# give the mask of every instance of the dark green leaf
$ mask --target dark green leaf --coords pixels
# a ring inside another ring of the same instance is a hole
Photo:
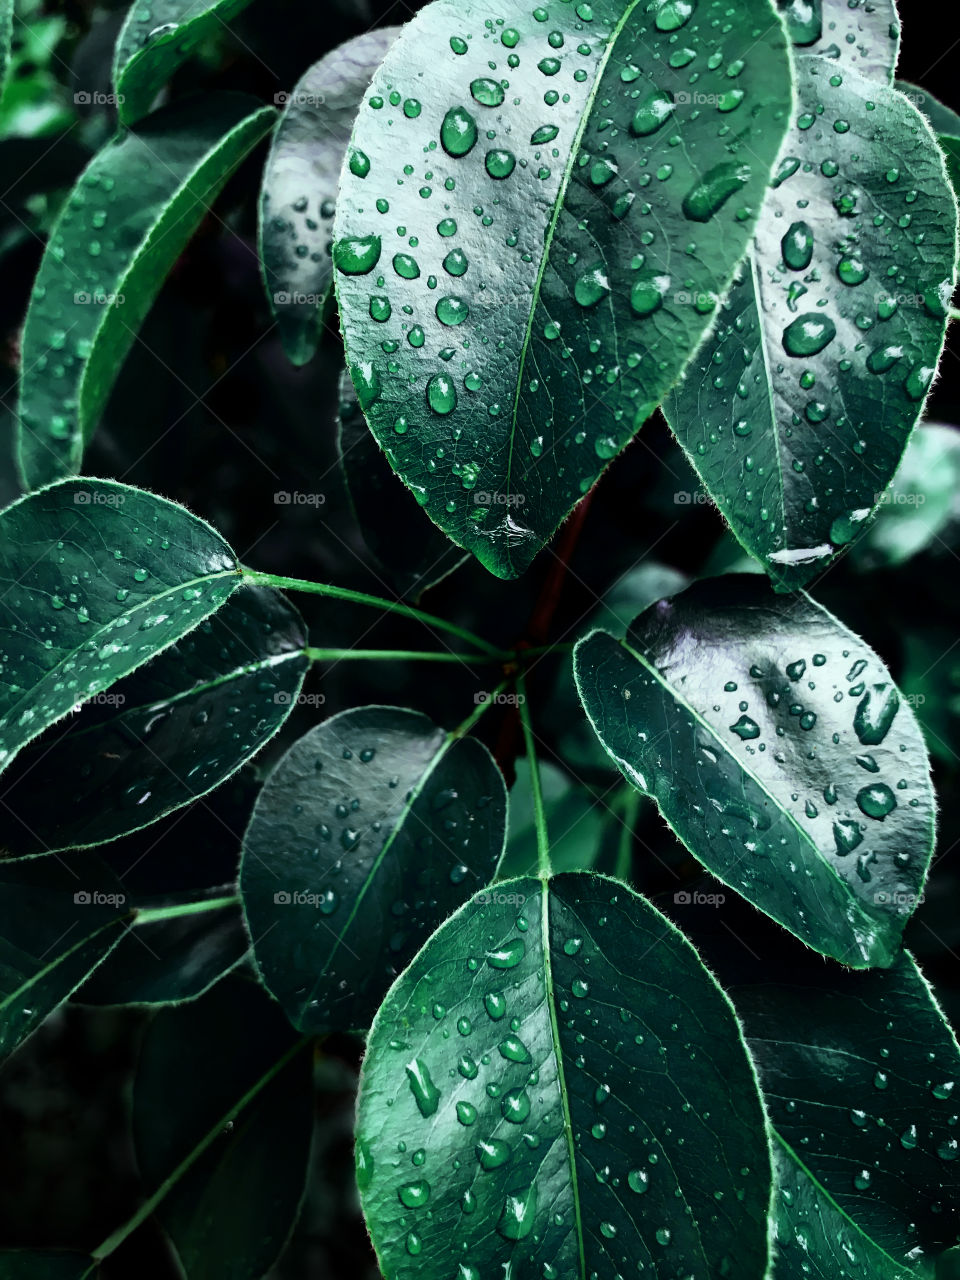
[[[911,629],[904,637],[904,662],[901,682],[904,693],[914,707],[931,754],[938,760],[952,767],[960,755],[960,653],[956,644],[956,626],[927,626]]]
[[[784,589],[801,586],[852,541],[881,500],[921,412],[942,351],[955,275],[957,211],[939,152],[920,113],[899,93],[823,58],[797,58],[799,110],[784,147],[777,176],[764,204],[753,251],[724,305],[720,322],[664,408],[671,425],[737,537]]]
[[[0,103],[0,138],[7,140],[15,138],[46,138],[74,127],[77,120],[67,104],[67,96],[55,73],[65,65],[58,53],[68,23],[62,13],[43,16],[36,10],[17,16],[15,2],[11,5],[15,26],[15,39],[9,52],[7,72]]]
[[[546,21],[519,0],[500,7],[506,26],[495,34],[457,0],[433,0],[404,30],[378,72],[360,113],[338,204],[334,251],[336,282],[351,372],[369,422],[392,464],[435,522],[498,576],[516,578],[667,393],[705,332],[748,241],[791,108],[789,62],[784,33],[768,0],[653,4],[611,0],[554,9]]]
[[[199,997],[243,960],[250,948],[237,898],[220,891],[215,897],[141,911],[117,947],[74,995],[75,1002],[97,1005],[145,1005],[174,1004]]]
[[[341,465],[353,508],[366,544],[378,562],[403,594],[416,598],[454,570],[464,559],[462,551],[451,543],[421,511],[416,502],[391,469],[379,445],[368,428],[348,374],[341,378],[338,423],[338,445]]]
[[[213,789],[231,775],[275,734],[294,708],[309,662],[303,651],[308,639],[300,615],[280,594],[268,588],[243,587],[218,612],[146,666],[142,667],[24,752],[6,780],[4,799],[11,817],[8,849],[17,854],[97,844],[136,831]],[[62,806],[50,806],[49,797],[56,790],[62,797]]]
[[[551,866],[556,872],[592,870],[599,856],[604,810],[585,787],[576,785],[562,770],[548,763],[540,763],[540,779],[548,827],[551,838]],[[508,844],[497,874],[501,878],[535,874],[539,863],[529,761],[522,759],[516,763],[516,781],[510,795]],[[569,683],[569,668],[564,675]]]
[[[946,157],[947,171],[955,191],[960,191],[960,117],[952,110],[941,103],[926,90],[906,82],[897,80],[896,86],[925,116],[937,137]]]
[[[14,0],[0,0],[0,100],[5,88],[7,71],[10,59],[11,46],[14,18]]]
[[[902,564],[928,548],[943,547],[942,536],[960,515],[960,435],[956,428],[937,424],[924,424],[913,433],[891,487],[883,495],[878,517],[853,548],[853,558],[857,565],[872,569],[893,567]]]
[[[332,280],[332,222],[342,166],[357,112],[373,74],[401,28],[391,27],[365,33],[345,43],[312,66],[289,94],[283,95],[284,111],[276,131],[264,173],[260,204],[259,239],[261,260],[270,304],[286,354],[295,365],[303,365],[313,357],[319,337],[323,306]]]
[[[749,574],[698,582],[675,599],[662,601],[638,617],[623,642],[599,631],[578,644],[573,663],[580,696],[599,739],[630,782],[655,799],[672,830],[709,870],[815,949],[857,968],[894,963],[904,925],[917,904],[933,849],[935,808],[926,749],[912,709],[904,703],[883,662],[862,640],[806,595],[781,600],[765,580]]]
[[[119,118],[128,125],[146,114],[159,91],[181,65],[212,37],[224,30],[227,22],[246,7],[250,0],[134,0],[118,38],[114,57],[113,80],[117,96]]]
[[[26,485],[31,489],[79,470],[84,449],[103,410],[124,359],[168,273],[229,176],[272,125],[276,113],[245,95],[228,93],[179,102],[155,114],[132,131],[124,131],[96,155],[81,176],[52,231],[36,281],[24,328],[19,431],[19,462]]]
[[[294,1025],[307,1032],[367,1028],[388,986],[439,923],[492,875],[505,845],[506,795],[502,777],[484,745],[443,731],[417,711],[377,706],[344,711],[307,733],[282,759],[259,796],[243,845],[240,887],[257,963],[270,990],[277,996]]]
[[[894,0],[777,0],[777,5],[783,15],[797,55],[811,54],[829,59],[841,68],[851,67],[868,78],[886,83],[891,83],[899,51],[900,24]]]
[[[640,1263],[658,1276],[736,1276],[740,1280],[760,1280],[767,1272],[770,1157],[755,1076],[729,1003],[684,937],[650,905],[614,880],[568,873],[549,880],[519,879],[498,884],[496,897],[479,893],[434,935],[390,991],[373,1025],[364,1060],[358,1111],[358,1178],[366,1220],[385,1275],[394,1280],[453,1276],[580,1277],[636,1274]]]
[[[36,858],[17,863],[0,862],[0,1058],[6,1058],[43,1020],[67,998],[117,944],[131,915],[122,884],[96,856],[82,853],[68,866],[57,858]]]
[[[960,1074],[960,1048],[932,992],[908,952],[889,971],[857,974],[811,965],[782,982],[732,989],[758,1069],[775,1133],[780,1182],[776,1218],[777,1280],[913,1280],[932,1276],[935,1257],[955,1242],[960,1228],[960,1166],[954,1090]]]
[[[7,639],[0,676],[0,768],[8,766],[20,749],[80,703],[102,692],[183,636],[222,605],[242,581],[231,547],[207,524],[173,502],[117,482],[88,478],[64,481],[18,501],[0,514],[0,625]]]
[[[173,1241],[186,1275],[193,1280],[260,1280],[279,1255],[296,1219],[305,1183],[312,1128],[311,1054],[297,1045],[277,1006],[253,983],[229,979],[198,1001],[159,1013],[146,1033],[134,1086],[133,1121],[137,1159],[149,1197],[160,1199],[155,1214]]]

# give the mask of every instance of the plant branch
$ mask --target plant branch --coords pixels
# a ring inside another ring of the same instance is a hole
[[[533,799],[538,853],[538,874],[542,880],[548,879],[551,871],[549,848],[549,840],[538,760],[526,694],[525,677],[521,673],[516,680],[520,718],[531,775],[531,790]]]

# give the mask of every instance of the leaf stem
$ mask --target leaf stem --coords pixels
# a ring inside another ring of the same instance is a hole
[[[178,904],[168,907],[142,909],[135,912],[134,923],[138,925],[148,924],[190,915],[218,910],[235,905],[239,906],[241,901],[238,895]]]
[[[521,673],[517,678],[516,686],[521,724],[530,770],[538,854],[538,874],[541,880],[545,881],[549,878],[551,871],[549,851],[549,840],[539,767],[531,721],[527,702],[525,676]]]
[[[463,738],[468,734],[490,706],[497,705],[498,696],[510,685],[512,677],[508,677],[502,681],[493,692],[475,695],[477,699],[474,711],[455,729],[448,734],[448,739],[451,741]]]
[[[241,566],[241,574],[247,582],[293,591],[301,591],[373,607],[414,619],[457,636],[486,653],[501,660],[506,656],[494,645],[457,624],[402,603],[345,588],[256,571]]]
[[[616,808],[622,808],[621,829],[619,836],[616,867],[614,874],[617,878],[625,881],[629,880],[632,862],[633,835],[641,800],[641,794],[632,788],[624,788],[621,804]]]
[[[329,662],[351,660],[425,661],[446,663],[463,662],[489,663],[509,660],[513,655],[501,655],[401,650],[341,649],[306,648],[304,652],[306,657],[315,662]]]

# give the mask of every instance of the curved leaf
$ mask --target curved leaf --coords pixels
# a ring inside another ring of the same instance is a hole
[[[909,953],[902,953],[894,967],[884,972],[852,974],[813,965],[783,982],[736,988],[731,991],[759,1072],[776,1138],[779,1190],[776,1212],[776,1280],[808,1280],[812,1276],[843,1280],[928,1280],[938,1255],[955,1243],[960,1229],[960,1174],[954,1092],[960,1072],[960,1048],[931,990]]]
[[[284,98],[284,111],[276,130],[264,172],[259,209],[259,249],[267,293],[285,351],[294,365],[305,365],[315,353],[322,320],[322,308],[332,281],[332,223],[342,166],[357,112],[373,74],[401,29],[390,27],[366,33],[346,42],[313,65]]]
[[[379,445],[368,428],[349,374],[341,377],[338,422],[338,448],[341,466],[351,502],[365,542],[379,563],[404,595],[417,598],[463,563],[464,555],[420,510],[414,498],[392,471]]]
[[[0,513],[0,628],[5,638],[0,675],[0,768],[8,766],[20,749],[80,703],[104,691],[187,633],[222,605],[242,581],[231,547],[207,524],[173,502],[114,481],[86,478],[67,480],[23,498]]]
[[[685,938],[650,905],[615,880],[569,873],[549,880],[519,879],[498,884],[496,898],[478,894],[434,935],[391,990],[373,1024],[364,1060],[358,1108],[358,1178],[365,1217],[385,1275],[400,1280],[421,1276],[480,1276],[552,1277],[635,1275],[640,1264],[658,1276],[730,1276],[762,1280],[768,1261],[767,1217],[771,1178],[765,1123],[754,1074],[732,1008]]]
[[[368,1027],[386,989],[437,925],[492,875],[505,846],[506,796],[503,780],[487,749],[479,741],[441,730],[419,712],[376,706],[345,711],[307,733],[282,759],[259,796],[243,843],[240,888],[256,960],[267,986],[280,1001],[294,1025],[307,1032]]]
[[[118,943],[132,914],[121,883],[109,869],[94,855],[81,855],[68,866],[57,858],[39,858],[18,863],[0,862],[0,1059],[6,1058],[52,1012],[62,1004]]]
[[[232,18],[246,7],[250,0],[134,0],[118,37],[114,55],[113,80],[118,101],[118,114],[124,123],[131,124],[147,113],[158,92],[181,65]]]
[[[855,968],[894,963],[904,925],[917,904],[933,849],[935,808],[927,755],[918,724],[879,657],[863,641],[807,596],[779,600],[766,581],[751,575],[735,575],[697,583],[675,599],[662,601],[637,617],[623,642],[599,631],[579,643],[574,656],[575,676],[583,705],[602,744],[632,785],[653,796],[674,833],[711,872],[815,949]]]
[[[312,1131],[312,1061],[302,1041],[299,1046],[276,1005],[253,983],[228,979],[198,1001],[158,1013],[145,1034],[133,1090],[133,1126],[137,1160],[151,1207],[172,1240],[187,1276],[212,1280],[261,1280],[279,1255],[295,1221],[305,1185]]]
[[[890,84],[899,53],[900,23],[894,0],[777,0],[797,55],[801,56],[809,54],[826,58],[843,68],[852,68],[868,78]]]
[[[276,113],[245,95],[225,93],[182,102],[155,114],[132,131],[124,131],[97,153],[81,176],[52,231],[34,287],[24,329],[18,429],[19,464],[27,487],[34,488],[79,470],[84,449],[105,406],[124,359],[168,273],[227,179],[270,127]]]
[[[44,737],[23,753],[5,782],[4,801],[11,817],[8,849],[18,854],[99,844],[143,828],[213,789],[233,774],[277,732],[294,708],[309,662],[304,652],[308,639],[300,614],[277,591],[245,586],[229,599],[222,610],[72,718],[52,736]],[[63,804],[52,808],[48,797],[57,791]]]
[[[404,30],[379,70],[357,119],[350,162],[344,168],[335,229],[336,284],[349,361],[369,423],[392,464],[435,522],[500,578],[516,578],[667,393],[712,321],[712,312],[745,249],[787,120],[792,95],[785,35],[769,0],[703,0],[699,5],[615,0],[543,11],[513,0],[500,7],[505,27],[487,29],[456,0],[433,0]]]
[[[795,60],[800,106],[760,218],[754,249],[727,299],[717,328],[664,408],[672,428],[737,537],[785,590],[798,587],[817,575],[854,537],[881,500],[924,405],[942,351],[956,270],[957,209],[940,154],[921,115],[901,94],[822,58],[802,57]]]

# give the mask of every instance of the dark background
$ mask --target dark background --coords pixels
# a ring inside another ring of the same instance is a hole
[[[313,363],[295,370],[283,355],[266,301],[256,255],[256,204],[265,143],[231,181],[169,278],[123,369],[85,468],[175,497],[221,530],[245,564],[391,596],[396,584],[370,555],[350,505],[337,457],[335,425],[342,354],[334,320]],[[72,1005],[57,1013],[0,1073],[0,1244],[90,1247],[108,1234],[136,1203],[137,1185],[124,1120],[124,1101],[144,1014]],[[927,898],[908,929],[908,939],[955,1023],[960,1019],[960,824],[954,803],[960,771],[960,531],[959,526],[901,570],[868,572],[854,554],[829,569],[811,590],[880,652],[907,693],[922,693],[941,811],[937,858]],[[0,138],[0,497],[4,504],[18,493],[8,444],[18,362],[18,336],[51,214],[87,159],[113,129],[109,111],[74,108],[74,88],[109,90],[110,55],[124,7],[65,3],[33,7],[66,20],[45,72],[50,100],[63,106],[62,125],[38,138]],[[496,672],[396,664],[341,664],[311,671],[306,690],[325,696],[323,709],[300,708],[265,754],[193,810],[107,848],[109,860],[145,893],[218,885],[234,878],[241,834],[259,782],[282,750],[321,716],[373,701],[410,705],[451,726],[469,714],[477,689],[491,687]],[[658,414],[601,480],[580,530],[552,628],[552,639],[574,639],[607,587],[638,562],[656,560],[692,575],[734,564],[739,553],[711,506],[675,504],[673,494],[699,487]],[[420,6],[371,0],[255,0],[205,58],[181,69],[170,94],[206,87],[240,88],[269,103],[338,43],[373,26],[403,22]],[[297,1234],[275,1274],[286,1278],[375,1276],[353,1190],[350,1087],[327,1087],[318,1094],[316,1169]],[[470,561],[426,595],[424,606],[508,646],[522,637],[557,556],[546,551],[521,581],[503,584]],[[905,31],[899,73],[960,110],[960,44],[942,6],[903,5]],[[318,647],[433,647],[419,624],[303,596],[296,598]],[[693,883],[702,875],[646,803],[633,845],[633,883],[669,913],[678,876]],[[530,690],[547,760],[580,715],[560,658],[536,665]],[[724,914],[730,951],[787,958],[793,944],[753,909],[733,903]],[[159,1234],[148,1228],[105,1271],[106,1275],[174,1277]],[[960,423],[960,342],[954,329],[928,415],[933,422]],[[519,744],[510,711],[492,710],[477,729],[508,772]],[[345,1039],[325,1048],[347,1086],[359,1060],[359,1046]],[[323,492],[323,508],[276,506],[277,490]],[[601,797],[615,778],[579,760],[576,777]],[[694,940],[713,924],[687,912],[681,923]],[[920,646],[933,655],[927,664],[910,659]],[[409,521],[426,518],[411,504]]]

